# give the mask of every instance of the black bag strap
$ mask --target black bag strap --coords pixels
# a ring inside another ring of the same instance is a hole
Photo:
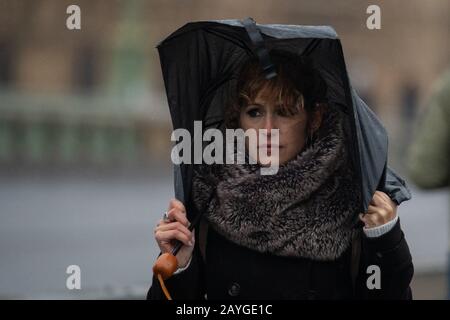
[[[207,242],[208,228],[209,226],[207,222],[204,218],[202,218],[199,225],[199,240],[198,240],[200,252],[201,255],[204,263],[206,264],[206,246]]]
[[[356,283],[358,277],[360,261],[361,257],[361,246],[362,236],[361,234],[362,230],[358,228],[354,230],[352,237],[351,251],[351,255],[350,268],[351,276],[353,291],[355,292],[357,284]]]
[[[269,53],[265,45],[264,40],[254,20],[250,16],[242,21],[243,24],[251,41],[254,46],[255,52],[258,57],[262,68],[266,76],[266,79],[270,79],[276,76],[275,68],[270,59]]]

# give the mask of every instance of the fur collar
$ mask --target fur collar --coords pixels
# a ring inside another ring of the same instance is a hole
[[[204,216],[211,227],[231,241],[256,251],[282,256],[302,257],[317,260],[335,260],[350,246],[358,201],[353,173],[348,164],[350,160],[346,146],[343,125],[343,116],[339,111],[330,111],[326,114],[317,139],[313,145],[303,150],[297,157],[280,167],[276,175],[260,175],[258,165],[244,164],[201,166],[194,172],[193,183],[193,201],[198,209],[205,208]],[[211,192],[215,192],[211,202],[206,203]]]

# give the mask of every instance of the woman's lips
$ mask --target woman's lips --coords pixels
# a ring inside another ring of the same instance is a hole
[[[258,147],[263,148],[270,149],[277,148],[281,148],[282,146],[277,145],[273,145],[267,144],[269,145],[262,145]]]
[[[279,151],[282,147],[283,146],[276,145],[272,145],[268,144],[270,145],[263,145],[259,146],[259,148],[266,149],[266,151],[265,151],[268,156],[272,155],[272,153],[276,147]]]

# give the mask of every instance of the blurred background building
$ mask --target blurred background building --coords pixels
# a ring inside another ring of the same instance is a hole
[[[353,86],[382,120],[390,134],[390,165],[406,176],[405,158],[416,120],[432,90],[432,84],[450,64],[450,3],[446,0],[421,1],[417,0],[378,1],[344,0],[340,1],[272,0],[247,1],[169,0],[98,0],[94,1],[18,0],[0,0],[0,257],[0,297],[55,297],[59,298],[142,297],[151,280],[151,266],[158,251],[152,239],[153,227],[172,195],[170,151],[171,126],[156,47],[159,41],[189,21],[244,18],[251,15],[258,23],[332,25],[340,36]],[[399,210],[416,263],[415,292],[417,298],[444,298],[448,215],[448,201],[446,191],[422,192],[412,186],[414,198]],[[77,292],[65,290],[65,269],[70,263],[82,266],[84,289]],[[66,9],[71,3],[81,7],[81,30],[68,30]],[[381,30],[367,30],[367,6],[377,4],[381,9]]]

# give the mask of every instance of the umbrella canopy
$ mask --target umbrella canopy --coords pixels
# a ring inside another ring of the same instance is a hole
[[[189,130],[193,137],[194,121],[202,121],[204,129],[211,128],[218,128],[223,125],[224,113],[233,96],[240,67],[251,56],[260,56],[253,40],[241,20],[214,20],[188,23],[171,34],[157,45],[158,49],[170,112],[174,129],[183,128]],[[316,67],[327,84],[327,102],[340,110],[347,116],[351,134],[349,149],[360,187],[361,197],[360,212],[365,212],[376,189],[386,192],[398,204],[410,198],[410,193],[404,181],[387,166],[388,137],[385,129],[375,115],[362,100],[351,86],[346,69],[341,43],[333,29],[327,26],[310,26],[267,24],[255,24],[267,50],[275,49],[284,50],[313,59]],[[175,167],[175,196],[186,204],[189,203],[193,165],[182,164]],[[188,218],[192,218],[190,211],[188,207]]]

